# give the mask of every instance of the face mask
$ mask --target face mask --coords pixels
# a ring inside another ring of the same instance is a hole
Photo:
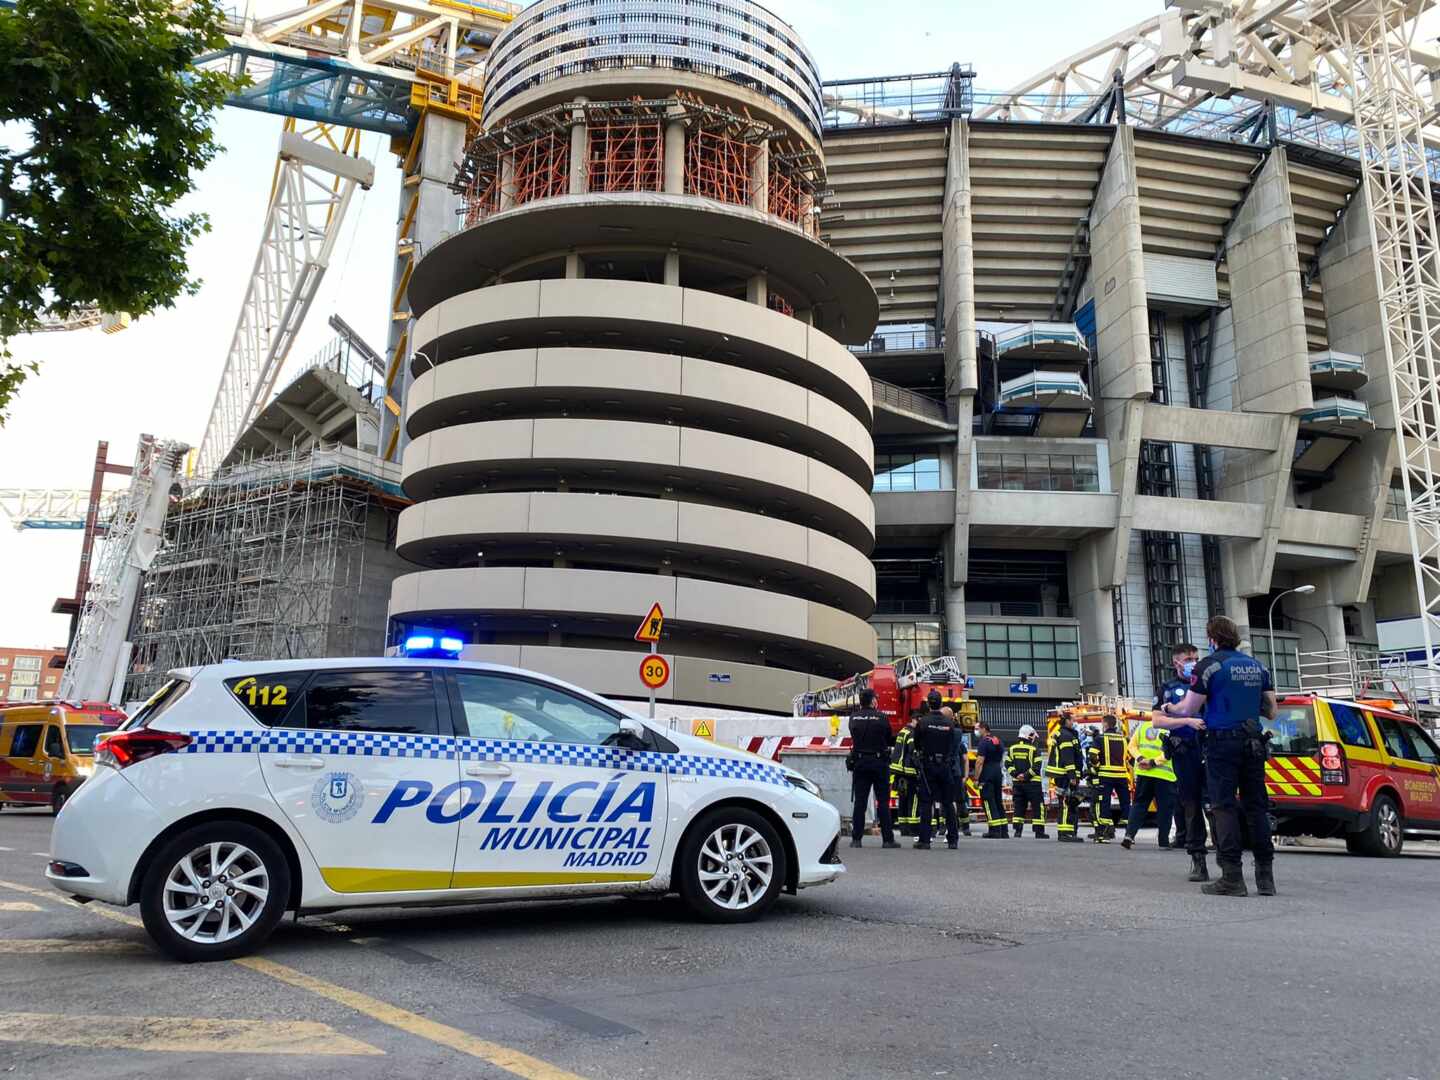
[[[1186,660],[1181,666],[1181,676],[1187,679],[1192,677],[1197,662],[1193,660]]]

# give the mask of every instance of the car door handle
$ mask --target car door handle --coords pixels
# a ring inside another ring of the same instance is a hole
[[[315,756],[287,755],[280,755],[275,758],[274,762],[275,766],[281,768],[304,769],[311,770],[323,768],[325,763],[323,758]]]
[[[474,777],[485,776],[510,776],[512,771],[508,765],[501,763],[476,763],[465,766],[466,775]]]

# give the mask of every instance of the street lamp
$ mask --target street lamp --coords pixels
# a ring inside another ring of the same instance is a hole
[[[1313,584],[1306,584],[1285,591],[1277,595],[1270,603],[1267,618],[1269,633],[1269,649],[1270,667],[1273,671],[1276,665],[1273,620],[1275,606],[1284,596],[1292,594],[1300,594],[1305,595],[1314,593],[1316,588]]]

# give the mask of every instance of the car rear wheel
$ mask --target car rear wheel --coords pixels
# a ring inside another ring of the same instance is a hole
[[[1347,851],[1377,857],[1394,857],[1400,854],[1404,845],[1404,821],[1398,806],[1392,797],[1382,794],[1376,797],[1371,808],[1369,824],[1365,831],[1347,838]]]
[[[69,791],[62,786],[57,788],[52,792],[51,803],[51,810],[52,816],[58,816],[68,799]]]
[[[155,856],[146,870],[141,889],[140,904],[144,926],[163,951],[184,962],[228,959],[254,951],[268,937],[283,916],[290,890],[290,869],[283,852],[267,834],[245,823],[220,821],[202,824],[173,837]]]
[[[787,875],[785,850],[774,828],[759,814],[739,807],[718,809],[703,816],[687,836],[680,857],[679,890],[687,905],[708,922],[735,923],[756,920],[774,904]]]

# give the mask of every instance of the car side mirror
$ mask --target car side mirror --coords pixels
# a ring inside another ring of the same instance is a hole
[[[620,734],[628,737],[643,745],[645,737],[645,727],[639,721],[625,716],[619,720],[619,730]]]

